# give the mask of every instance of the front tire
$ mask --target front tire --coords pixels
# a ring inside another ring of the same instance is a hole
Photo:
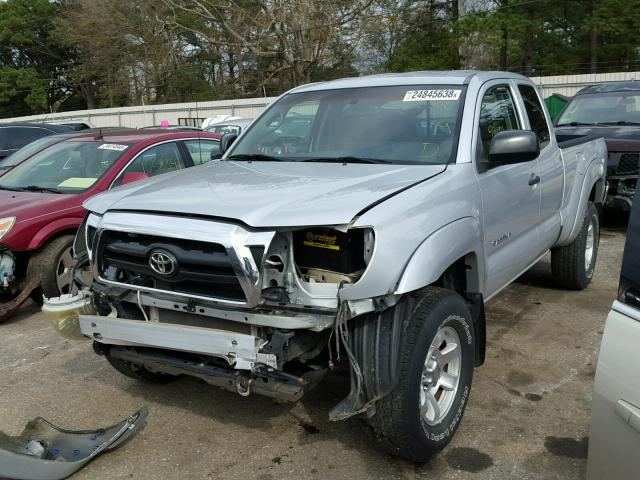
[[[569,245],[554,248],[551,252],[551,266],[554,279],[560,287],[572,290],[581,290],[587,287],[593,278],[597,256],[600,234],[600,228],[598,211],[593,203],[589,202],[578,237]]]
[[[26,279],[40,278],[40,287],[35,290],[32,294],[32,299],[41,305],[43,302],[42,295],[48,298],[57,297],[63,294],[71,293],[72,286],[70,270],[75,263],[72,251],[74,235],[65,235],[54,239],[48,243],[37,252],[30,257],[28,265]]]
[[[376,414],[369,420],[383,445],[390,453],[418,462],[425,462],[442,449],[450,442],[459,425],[468,401],[473,377],[475,347],[471,315],[463,298],[454,292],[440,288],[430,287],[418,293],[416,308],[404,319],[405,326],[401,349],[399,382],[394,391],[376,403]]]

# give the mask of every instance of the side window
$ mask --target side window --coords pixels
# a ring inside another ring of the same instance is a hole
[[[50,131],[42,128],[34,127],[7,127],[6,133],[9,143],[9,148],[19,149],[35,140],[53,134]]]
[[[479,123],[478,162],[479,166],[488,161],[488,154],[492,138],[498,133],[502,131],[517,130],[521,128],[516,111],[514,99],[508,86],[504,85],[500,85],[489,88],[482,97]]]
[[[219,141],[206,140],[200,139],[202,140],[186,140],[184,143],[188,150],[195,165],[199,165],[210,161],[212,156],[220,153]]]
[[[519,84],[518,88],[523,98],[526,111],[532,130],[538,137],[541,151],[549,142],[550,138],[550,134],[544,112],[535,89],[529,85]]]
[[[158,145],[150,148],[139,154],[119,176],[114,183],[114,187],[120,185],[124,176],[129,173],[136,173],[144,176],[151,177],[184,168],[185,166],[177,145],[175,142],[171,142]]]

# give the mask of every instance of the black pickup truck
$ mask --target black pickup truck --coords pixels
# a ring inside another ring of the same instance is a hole
[[[608,151],[608,162],[607,173],[608,193],[605,207],[630,211],[640,167],[640,81],[630,81],[603,84],[587,87],[579,91],[559,116],[556,123],[557,133],[563,137],[588,135],[605,139]]]

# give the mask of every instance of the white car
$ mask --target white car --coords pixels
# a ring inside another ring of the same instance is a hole
[[[214,115],[216,116],[206,118],[201,125],[201,129],[205,130],[209,127],[215,124],[232,120],[236,120],[240,118],[240,117],[229,115],[222,114],[220,115]]]
[[[620,480],[640,478],[640,288],[640,203],[635,201],[631,211],[621,273],[618,298],[613,305],[606,322],[598,360],[593,396],[588,465],[588,479],[595,480],[608,478]]]

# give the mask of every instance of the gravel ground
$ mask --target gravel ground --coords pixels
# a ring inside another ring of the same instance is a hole
[[[94,355],[89,342],[68,342],[55,334],[35,305],[26,305],[13,320],[1,325],[0,364],[0,428],[10,435],[18,434],[29,419],[40,415],[66,428],[96,428],[114,423],[145,404],[151,410],[146,428],[125,446],[94,461],[73,478],[200,479],[296,479],[300,478],[461,479],[574,479],[585,477],[591,395],[597,353],[606,316],[616,293],[624,239],[623,228],[608,228],[603,232],[594,283],[583,292],[568,292],[551,287],[549,259],[542,261],[487,305],[488,350],[486,364],[476,371],[469,405],[453,444],[428,464],[417,465],[382,454],[365,423],[357,419],[341,423],[329,423],[326,412],[346,394],[346,376],[335,373],[297,404],[283,405],[255,396],[245,398],[187,378],[162,386],[143,384],[120,375],[102,358]]]

